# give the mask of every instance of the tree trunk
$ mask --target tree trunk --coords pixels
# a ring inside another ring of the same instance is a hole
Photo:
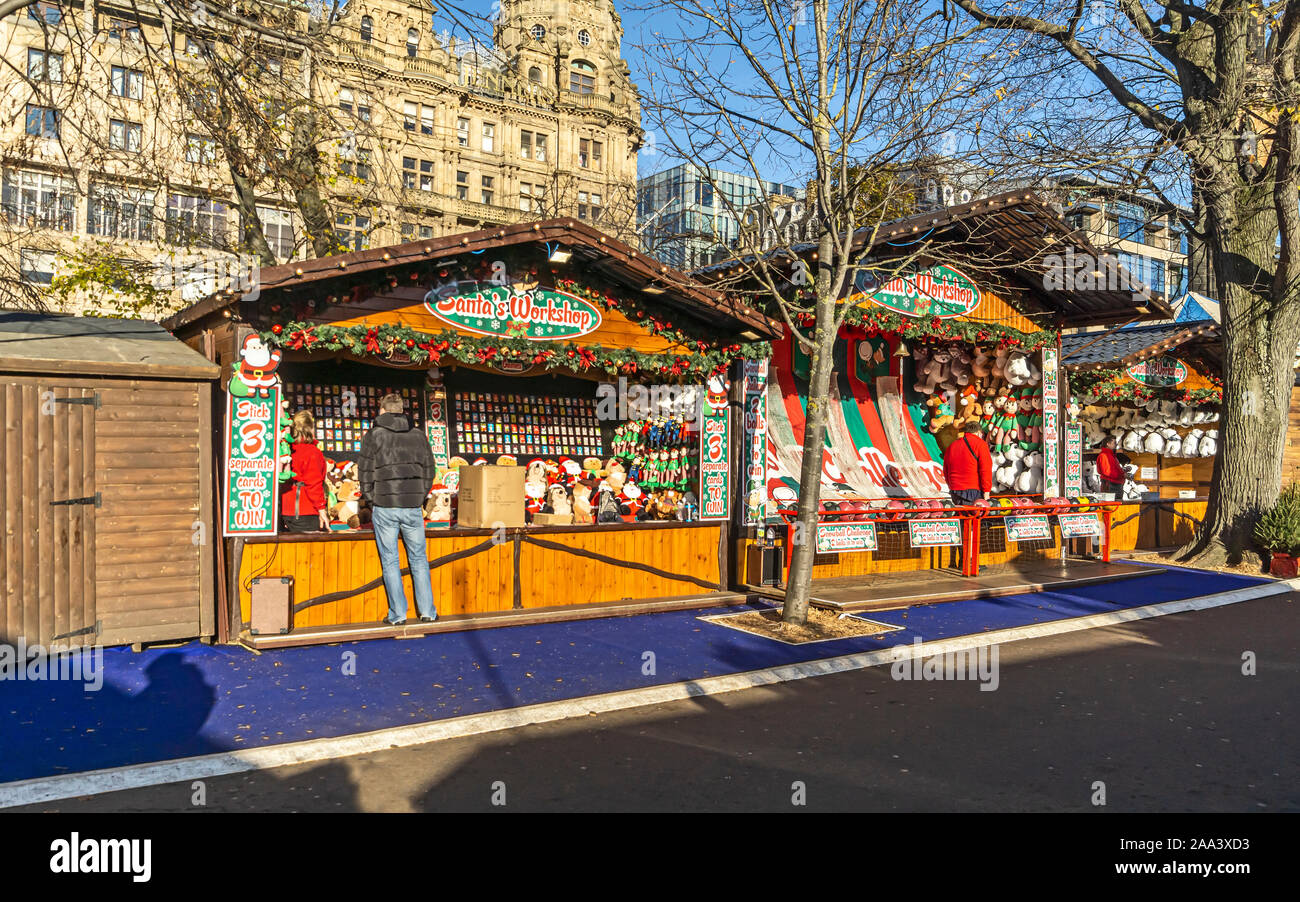
[[[265,236],[262,223],[256,205],[256,192],[250,180],[231,165],[230,171],[238,208],[240,213],[242,233],[241,250],[245,250],[258,256],[263,266],[275,266],[278,262]]]
[[[1202,567],[1261,562],[1252,535],[1258,516],[1275,502],[1281,486],[1281,463],[1287,435],[1296,350],[1300,335],[1296,296],[1270,298],[1270,286],[1262,274],[1273,272],[1276,220],[1265,207],[1255,206],[1256,214],[1237,221],[1234,211],[1210,209],[1211,223],[1220,233],[1213,264],[1222,289],[1221,302],[1224,349],[1224,391],[1220,414],[1218,447],[1205,520],[1194,539],[1178,551],[1178,560]],[[1240,197],[1238,209],[1252,209],[1250,197]]]
[[[816,528],[820,506],[822,463],[828,419],[829,390],[833,367],[833,348],[837,333],[834,301],[821,292],[817,302],[805,423],[796,521],[789,540],[794,543],[790,571],[787,575],[783,621],[800,625],[806,623],[816,545]]]

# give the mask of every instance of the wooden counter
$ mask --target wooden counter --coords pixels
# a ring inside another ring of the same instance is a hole
[[[715,592],[727,587],[725,524],[717,522],[650,523],[511,528],[502,530],[449,528],[425,530],[435,602],[440,615],[467,615],[536,608],[674,597]],[[378,553],[371,530],[251,538],[233,543],[232,552],[242,624],[249,623],[251,580],[257,577],[294,576],[294,628],[377,622],[386,615],[387,605]],[[401,555],[410,618],[417,617],[404,548]]]

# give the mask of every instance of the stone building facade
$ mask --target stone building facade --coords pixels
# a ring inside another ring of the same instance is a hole
[[[319,204],[337,239],[333,252],[381,246],[506,223],[564,215],[587,221],[622,239],[635,239],[636,157],[641,138],[639,96],[621,52],[622,26],[611,0],[500,0],[496,20],[446,28],[429,0],[353,0],[340,8],[254,0],[238,8],[264,28],[238,30],[212,10],[186,0],[87,0],[84,6],[39,4],[0,21],[0,40],[11,71],[27,75],[0,83],[0,163],[3,169],[3,214],[0,218],[0,306],[61,305],[70,312],[118,312],[122,304],[107,304],[101,280],[68,297],[49,290],[53,278],[96,268],[130,295],[136,282],[176,288],[166,302],[180,303],[212,288],[202,280],[151,278],[151,266],[184,274],[189,263],[252,250],[247,230],[257,223],[278,263],[320,253],[304,223],[304,195],[265,173],[295,147],[286,110],[311,109]],[[205,80],[205,69],[218,55],[234,78]],[[196,93],[234,124],[222,129],[218,115],[196,114]],[[246,126],[259,104],[265,112],[266,132]]]

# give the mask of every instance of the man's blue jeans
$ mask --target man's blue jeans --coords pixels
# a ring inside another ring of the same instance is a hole
[[[375,507],[372,511],[372,525],[382,567],[383,578],[389,603],[388,623],[406,620],[408,604],[403,586],[398,544],[399,535],[406,549],[418,614],[422,617],[436,617],[428,563],[423,512],[418,508],[391,508]]]

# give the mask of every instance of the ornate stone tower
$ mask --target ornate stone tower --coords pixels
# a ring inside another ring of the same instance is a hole
[[[587,97],[592,99],[580,104],[593,108],[608,108],[639,124],[639,97],[631,79],[628,65],[621,57],[622,24],[611,0],[499,0],[502,9],[493,34],[495,44],[520,77],[557,91],[561,101]]]

